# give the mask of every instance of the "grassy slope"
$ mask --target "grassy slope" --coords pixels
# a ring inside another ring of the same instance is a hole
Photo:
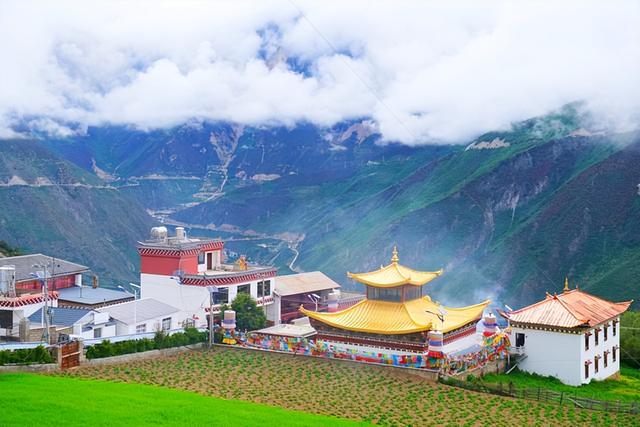
[[[0,424],[7,426],[17,426],[36,425],[40,426],[109,425],[215,425],[237,426],[254,425],[281,426],[323,426],[327,425],[346,426],[365,424],[330,417],[310,414],[253,403],[202,396],[194,393],[138,384],[113,383],[93,380],[25,374],[2,374],[0,378],[0,388],[5,392],[0,395],[0,402],[3,409],[0,413]]]
[[[506,384],[512,382],[515,386],[525,388],[538,388],[546,389],[573,394],[583,397],[605,400],[615,401],[619,400],[624,401],[640,401],[640,370],[629,367],[622,366],[620,380],[615,380],[593,381],[590,383],[579,387],[575,387],[563,384],[558,379],[551,377],[546,377],[517,371],[507,375],[503,374],[497,375],[488,375],[483,378],[484,382],[493,384],[501,382]]]

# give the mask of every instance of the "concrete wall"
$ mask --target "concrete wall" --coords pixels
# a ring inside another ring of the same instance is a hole
[[[480,377],[485,375],[502,373],[505,372],[506,360],[494,360],[474,369],[464,372],[454,376],[455,379],[461,380],[465,380],[468,376],[472,375],[476,377]]]
[[[515,345],[516,333],[525,333],[525,352],[527,356],[519,365],[520,370],[545,376],[552,376],[560,379],[563,383],[573,385],[580,385],[582,369],[580,355],[582,335],[512,327],[512,345]]]
[[[13,372],[54,372],[60,370],[59,363],[51,363],[49,364],[44,364],[22,365],[0,366],[0,373]]]
[[[141,274],[141,298],[152,298],[180,309],[184,312],[186,317],[190,318],[194,315],[200,319],[195,321],[197,327],[206,326],[205,308],[209,308],[209,293],[205,287],[193,286],[183,286],[169,276],[145,274]],[[135,333],[135,327],[131,332],[124,333]]]
[[[207,325],[205,308],[209,308],[210,302],[209,292],[205,287],[180,285],[176,279],[172,279],[171,276],[155,275],[142,273],[141,276],[141,298],[153,298],[182,310],[187,318],[197,317],[196,324],[197,327],[203,327]],[[229,304],[233,301],[237,295],[237,289],[238,285],[223,286],[228,289]],[[253,299],[257,299],[257,293],[259,280],[243,283],[250,285],[250,292]],[[273,296],[273,291],[275,284],[275,278],[268,278],[271,282],[271,293]],[[267,304],[267,306],[274,304]]]
[[[170,329],[182,328],[182,323],[185,319],[185,315],[184,312],[177,312],[169,315],[165,315],[143,321],[138,321],[134,324],[126,324],[116,320],[116,331],[115,335],[126,335],[135,334],[138,325],[146,325],[146,332],[156,332],[160,330],[162,326],[162,320],[167,317],[171,317],[171,325]]]
[[[616,374],[619,370],[620,350],[617,351],[617,357],[614,363],[613,358],[613,346],[619,346],[620,340],[620,326],[618,322],[616,336],[613,335],[613,329],[611,321],[598,326],[602,329],[599,333],[599,343],[595,346],[595,328],[589,329],[589,350],[585,349],[585,334],[576,334],[547,331],[516,327],[512,327],[511,342],[514,346],[516,342],[516,333],[525,333],[524,353],[528,357],[519,363],[519,368],[524,371],[541,375],[556,377],[566,384],[576,386],[589,383],[593,380],[602,380]],[[589,376],[585,379],[585,365],[586,361],[592,361],[589,365]],[[608,367],[604,367],[604,353],[609,350],[608,359]],[[598,363],[599,367],[597,374],[595,370],[595,356],[601,356]],[[604,341],[604,334],[605,324],[608,331],[608,339]]]

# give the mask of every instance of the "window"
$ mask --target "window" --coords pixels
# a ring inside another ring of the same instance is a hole
[[[616,336],[616,330],[617,324],[617,320],[614,320],[612,323],[612,328],[613,336]]]
[[[605,351],[603,354],[604,358],[604,367],[607,368],[608,366],[608,355],[609,351]]]
[[[206,269],[208,270],[212,270],[213,268],[213,253],[211,252],[207,253],[206,254]]]
[[[613,362],[616,362],[616,358],[617,348],[615,345],[612,349],[612,358]]]
[[[0,328],[12,328],[13,324],[13,311],[7,310],[0,310]]]
[[[162,330],[166,332],[167,331],[171,330],[171,317],[167,318],[162,319]]]
[[[589,337],[590,333],[588,331],[585,335],[585,351],[589,350]]]
[[[402,287],[388,288],[383,288],[367,287],[367,295],[368,299],[377,300],[396,302],[400,302],[402,295]]]
[[[409,301],[417,299],[421,297],[421,287],[419,286],[414,286],[410,285],[404,287],[404,299],[405,301]]]
[[[93,331],[94,338],[101,338],[102,334],[102,328],[95,328]]]
[[[146,333],[146,324],[141,324],[136,326],[136,333],[140,334],[141,333]]]
[[[589,377],[589,363],[587,362],[586,361],[584,367],[585,379],[588,379]]]
[[[237,292],[238,294],[243,293],[250,294],[250,284],[242,284],[244,285],[239,285],[237,288]]]
[[[594,346],[598,346],[599,344],[599,329],[595,329],[594,342]],[[597,370],[596,371],[597,373]]]
[[[605,324],[604,327],[604,341],[607,341],[608,337],[608,324]],[[606,367],[606,364],[605,365]]]
[[[202,252],[201,251],[198,255],[198,264],[201,265],[205,263],[205,254]]]
[[[258,286],[257,293],[258,297],[269,296],[271,295],[271,284],[270,280],[265,280],[267,281],[259,281],[257,285]],[[263,291],[264,288],[264,293]]]
[[[594,357],[594,373],[598,373],[599,369],[599,362],[600,356],[598,355]]]
[[[525,334],[523,333],[516,333],[516,348],[519,347],[523,347],[525,344]]]
[[[217,293],[214,293],[214,304],[228,304],[229,302],[229,289],[225,287],[226,288],[220,288],[219,286]]]

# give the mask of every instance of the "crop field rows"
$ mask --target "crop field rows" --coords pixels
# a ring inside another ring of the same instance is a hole
[[[305,357],[217,347],[213,350],[194,351],[169,357],[142,360],[120,365],[85,367],[62,374],[97,379],[148,384],[191,391],[205,395],[256,402],[312,413],[330,415],[386,425],[571,425],[640,425],[634,416],[578,409],[477,393],[430,382],[410,372],[382,367]]]

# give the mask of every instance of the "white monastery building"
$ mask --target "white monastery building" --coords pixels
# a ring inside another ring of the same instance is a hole
[[[242,257],[234,264],[225,264],[223,254],[224,242],[218,239],[206,238],[188,238],[183,227],[176,227],[176,236],[168,236],[166,227],[154,227],[151,232],[151,239],[137,244],[141,260],[140,275],[141,297],[154,299],[178,308],[196,326],[207,326],[207,313],[210,309],[210,290],[215,289],[213,309],[213,314],[218,314],[222,304],[230,304],[239,293],[246,293],[256,300],[258,307],[268,306],[274,303],[272,292],[275,286],[276,268],[250,265]]]
[[[570,290],[566,280],[562,294],[552,295],[548,294],[544,300],[518,310],[505,313],[511,328],[511,342],[513,350],[524,357],[518,365],[521,370],[539,375],[556,377],[566,384],[577,386],[596,380],[602,380],[617,374],[620,368],[620,315],[628,309],[632,301],[614,303],[576,289]]]

